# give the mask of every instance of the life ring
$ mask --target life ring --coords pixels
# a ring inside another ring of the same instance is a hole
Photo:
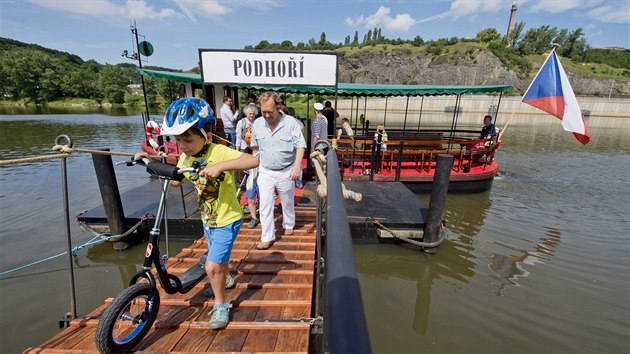
[[[161,133],[159,125],[154,121],[150,120],[147,123],[145,131],[146,135],[146,138],[150,145],[157,151],[160,145],[157,141],[153,139],[153,131],[155,131],[156,137],[159,142],[160,138]]]

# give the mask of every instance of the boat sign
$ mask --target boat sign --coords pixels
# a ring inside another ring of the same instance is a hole
[[[331,53],[240,51],[199,49],[203,83],[225,83],[248,84],[283,85],[336,86],[337,82],[337,54]]]

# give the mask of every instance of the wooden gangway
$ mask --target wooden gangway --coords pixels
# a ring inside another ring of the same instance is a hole
[[[281,237],[269,250],[257,250],[255,246],[260,234],[260,224],[254,229],[248,229],[246,218],[234,245],[230,261],[231,272],[235,274],[236,286],[227,290],[227,300],[233,304],[230,323],[225,329],[216,331],[208,329],[209,313],[213,305],[213,298],[205,298],[202,293],[205,287],[209,287],[209,282],[203,281],[187,294],[168,295],[160,288],[161,303],[157,320],[145,338],[135,349],[137,353],[169,352],[174,353],[257,352],[308,353],[313,313],[312,305],[316,252],[316,210],[314,205],[296,206],[296,223],[294,235]],[[97,353],[94,337],[99,318],[113,298],[109,298],[100,306],[85,316],[72,320],[67,328],[37,347],[25,349],[25,353]],[[207,249],[203,236],[166,262],[170,273],[180,274],[198,262]],[[280,213],[276,212],[276,230],[282,230]]]

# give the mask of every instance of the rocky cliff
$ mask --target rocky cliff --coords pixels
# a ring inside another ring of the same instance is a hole
[[[339,82],[346,82],[385,84],[416,84],[439,85],[476,85],[509,84],[513,85],[513,93],[521,94],[526,90],[540,67],[534,63],[532,73],[524,74],[505,68],[499,59],[490,51],[483,49],[478,49],[454,52],[438,55],[433,55],[425,52],[406,49],[394,49],[390,51],[377,50],[354,53],[340,56],[339,69]],[[577,74],[565,69],[576,95],[615,96],[630,96],[630,79],[609,79],[586,75]]]

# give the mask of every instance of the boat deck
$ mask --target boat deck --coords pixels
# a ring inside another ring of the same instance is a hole
[[[227,290],[227,300],[233,304],[232,319],[226,329],[215,331],[208,328],[209,312],[213,305],[213,298],[205,298],[202,292],[210,283],[203,281],[187,294],[168,295],[160,289],[161,304],[157,320],[143,341],[135,348],[138,353],[173,352],[205,353],[216,352],[308,352],[311,326],[316,240],[316,211],[314,205],[296,206],[296,224],[294,236],[283,236],[268,250],[257,250],[255,246],[260,234],[260,225],[253,229],[242,227],[234,245],[230,261],[231,272],[235,274],[236,286]],[[99,318],[107,305],[112,301],[111,297],[89,314],[71,321],[69,326],[49,340],[34,348],[28,348],[24,353],[97,353],[94,337]],[[203,236],[166,262],[170,273],[180,274],[198,262],[207,249]],[[282,230],[280,213],[276,213],[276,230]]]

